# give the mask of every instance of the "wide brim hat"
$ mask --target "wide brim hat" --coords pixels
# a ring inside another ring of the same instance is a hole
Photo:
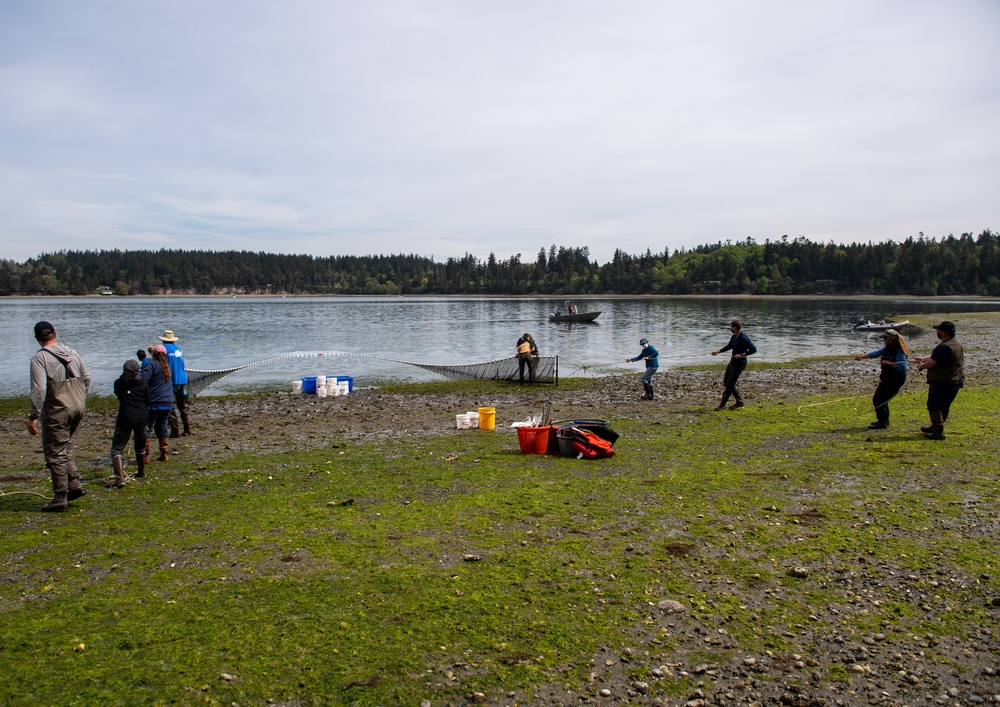
[[[159,339],[165,342],[174,342],[178,340],[178,338],[172,330],[165,330],[163,334],[158,336]]]

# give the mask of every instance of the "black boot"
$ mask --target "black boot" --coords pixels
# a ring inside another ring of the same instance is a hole
[[[944,422],[942,414],[940,411],[930,411],[931,425],[931,429],[923,434],[926,439],[941,440],[945,439],[944,430]]]
[[[135,478],[143,478],[146,476],[145,471],[145,467],[146,459],[145,455],[142,450],[136,449],[136,462],[137,470],[135,474]]]
[[[68,504],[67,493],[55,493],[55,497],[51,500],[44,504],[40,509],[44,512],[62,512],[68,510]]]
[[[78,479],[70,481],[67,497],[68,502],[69,501],[75,500],[86,495],[86,491]]]

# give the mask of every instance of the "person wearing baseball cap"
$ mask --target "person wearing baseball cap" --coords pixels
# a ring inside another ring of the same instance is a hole
[[[68,510],[68,502],[86,495],[74,457],[72,439],[82,420],[91,378],[79,354],[68,346],[57,341],[55,326],[46,321],[39,321],[34,328],[34,336],[41,347],[32,357],[30,365],[30,404],[27,428],[32,437],[41,433],[44,458],[52,480],[54,498],[42,506],[44,512],[59,512]]]
[[[868,429],[884,429],[889,427],[889,402],[905,384],[907,375],[907,360],[910,352],[905,340],[895,329],[888,329],[882,335],[884,346],[879,349],[868,353],[855,356],[855,361],[873,358],[880,358],[880,370],[879,383],[873,396],[872,401],[877,420],[869,425]]]
[[[652,385],[652,379],[658,369],[658,351],[649,343],[647,338],[644,337],[639,340],[639,345],[644,347],[637,356],[633,358],[627,358],[625,362],[635,362],[641,360],[645,360],[645,370],[641,380],[645,392],[641,399],[646,400],[654,400],[654,391]]]
[[[948,417],[951,405],[960,390],[964,385],[964,351],[961,343],[957,340],[955,323],[946,320],[934,326],[939,343],[935,347],[929,357],[919,358],[918,370],[927,370],[928,393],[927,406],[931,424],[920,428],[927,439],[944,440],[944,424]]]
[[[756,353],[757,349],[749,338],[742,330],[742,326],[739,320],[734,319],[730,323],[731,338],[727,345],[710,353],[714,356],[726,351],[731,351],[731,358],[724,375],[724,391],[720,403],[715,407],[717,411],[725,409],[728,400],[731,394],[736,400],[730,409],[737,409],[744,406],[742,398],[736,387],[737,382],[741,374],[746,367],[748,356]]]

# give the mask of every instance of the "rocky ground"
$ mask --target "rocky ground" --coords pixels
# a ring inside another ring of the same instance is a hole
[[[643,637],[647,652],[606,652],[593,656],[593,682],[588,692],[568,694],[555,687],[541,687],[533,694],[509,693],[509,704],[554,704],[607,703],[699,705],[737,704],[834,705],[1000,704],[1000,634],[995,623],[974,628],[962,639],[941,640],[927,635],[835,634],[824,637],[809,635],[808,641],[821,648],[824,664],[834,659],[861,675],[875,664],[886,678],[868,680],[859,692],[846,680],[840,690],[807,678],[819,655],[747,656],[734,651],[726,662],[708,663],[694,659],[695,651],[669,655],[658,650],[658,635]],[[170,442],[179,459],[195,462],[242,451],[260,451],[328,445],[331,435],[354,441],[380,441],[410,436],[453,434],[454,414],[485,404],[497,407],[498,427],[539,412],[542,400],[552,400],[555,419],[639,415],[665,418],[679,411],[705,411],[717,404],[723,360],[715,370],[664,371],[655,378],[656,401],[641,401],[638,374],[605,377],[583,391],[563,386],[516,387],[482,402],[467,395],[408,395],[363,388],[346,397],[324,399],[282,393],[253,399],[200,398],[191,406],[195,435]],[[871,391],[876,383],[872,365],[844,359],[810,362],[786,368],[749,367],[741,387],[749,405],[766,400],[797,400],[803,395],[820,393],[834,397]],[[917,603],[940,583],[976,583],[978,578],[952,577],[931,570],[920,576],[893,573],[890,567],[871,567],[853,562],[830,568],[835,583],[849,594],[911,596]],[[23,417],[0,419],[0,439],[7,455],[0,465],[0,481],[25,480],[25,470],[36,470],[39,481],[45,482],[39,442],[26,434]],[[1000,337],[987,325],[978,330],[959,333],[967,348],[967,370],[975,383],[1000,384]],[[691,640],[691,644],[735,645],[718,626],[704,625],[682,606],[665,602],[651,610],[661,627]],[[93,477],[105,468],[114,413],[89,413],[78,437],[78,456]],[[650,669],[654,678],[691,674],[707,688],[673,700],[650,696],[652,686],[629,678],[640,665]],[[934,342],[930,331],[915,333],[914,346],[926,352]],[[852,613],[856,607],[826,605],[816,611]],[[807,625],[786,628],[787,633],[805,637],[811,632]],[[492,698],[469,695],[472,702],[505,704]],[[927,650],[952,662],[922,659]],[[975,533],[996,533],[994,508],[992,528],[975,528]],[[724,590],[725,577],[704,578]],[[996,603],[993,618],[1000,618],[1000,598],[983,598]],[[836,616],[822,616],[823,624],[837,625]],[[878,339],[863,343],[877,348]],[[910,384],[923,387],[922,377]]]

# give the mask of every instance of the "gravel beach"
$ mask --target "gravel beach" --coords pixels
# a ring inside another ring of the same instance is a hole
[[[675,704],[690,707],[724,704],[845,705],[1000,704],[1000,598],[979,596],[975,586],[982,578],[952,575],[930,568],[919,576],[894,574],[890,568],[861,565],[832,569],[836,584],[860,595],[875,588],[880,595],[911,596],[916,603],[939,583],[967,586],[970,600],[994,602],[993,624],[973,628],[963,641],[915,635],[888,640],[885,634],[813,636],[816,654],[786,657],[733,655],[727,662],[707,662],[698,658],[706,642],[728,642],[723,626],[705,626],[692,619],[681,602],[660,601],[655,610],[683,645],[666,660],[657,660],[656,637],[649,638],[650,652],[602,653],[593,657],[593,689],[587,694],[568,695],[552,686],[539,686],[532,695],[512,691],[507,702],[470,695],[470,702],[497,704],[578,704],[588,701],[611,704]],[[837,396],[871,394],[876,382],[874,366],[845,356],[773,367],[750,364],[740,386],[749,409],[738,413],[711,413],[720,396],[724,356],[710,369],[663,371],[655,377],[656,400],[640,401],[639,366],[634,374],[603,377],[578,390],[563,386],[516,386],[482,401],[466,395],[404,394],[362,388],[346,397],[321,399],[284,393],[248,398],[198,398],[191,407],[193,436],[171,440],[171,449],[179,460],[196,464],[240,452],[268,452],[326,446],[331,436],[358,443],[388,441],[409,437],[457,434],[454,415],[484,404],[496,407],[498,428],[539,412],[544,401],[552,401],[554,419],[593,417],[612,420],[638,417],[666,422],[681,414],[745,414],[762,401],[794,403],[806,395]],[[0,478],[6,481],[35,481],[35,486],[48,490],[39,441],[26,433],[23,417],[0,418],[0,439],[7,453],[0,463]],[[968,385],[1000,385],[1000,340],[991,317],[979,317],[958,332],[965,347]],[[107,455],[115,414],[89,412],[77,438],[77,455],[85,481],[93,484],[108,474]],[[865,680],[857,690],[836,693],[794,678],[797,673],[834,659],[862,676],[874,665],[892,678]],[[629,677],[640,663],[648,663],[653,675],[694,675],[711,685],[711,694],[694,693],[675,700],[650,696],[650,684]],[[990,516],[971,515],[965,533],[996,537],[995,508]],[[913,351],[925,354],[934,343],[933,332],[926,328],[909,332]],[[922,656],[929,647],[947,660],[925,661]],[[706,577],[704,581],[725,590],[723,577]],[[879,338],[859,342],[859,347],[878,348]],[[910,384],[924,390],[923,376],[914,376]],[[835,625],[836,616],[823,615],[821,619]],[[816,612],[838,611],[827,604]],[[808,631],[803,627],[788,627],[789,632]]]

